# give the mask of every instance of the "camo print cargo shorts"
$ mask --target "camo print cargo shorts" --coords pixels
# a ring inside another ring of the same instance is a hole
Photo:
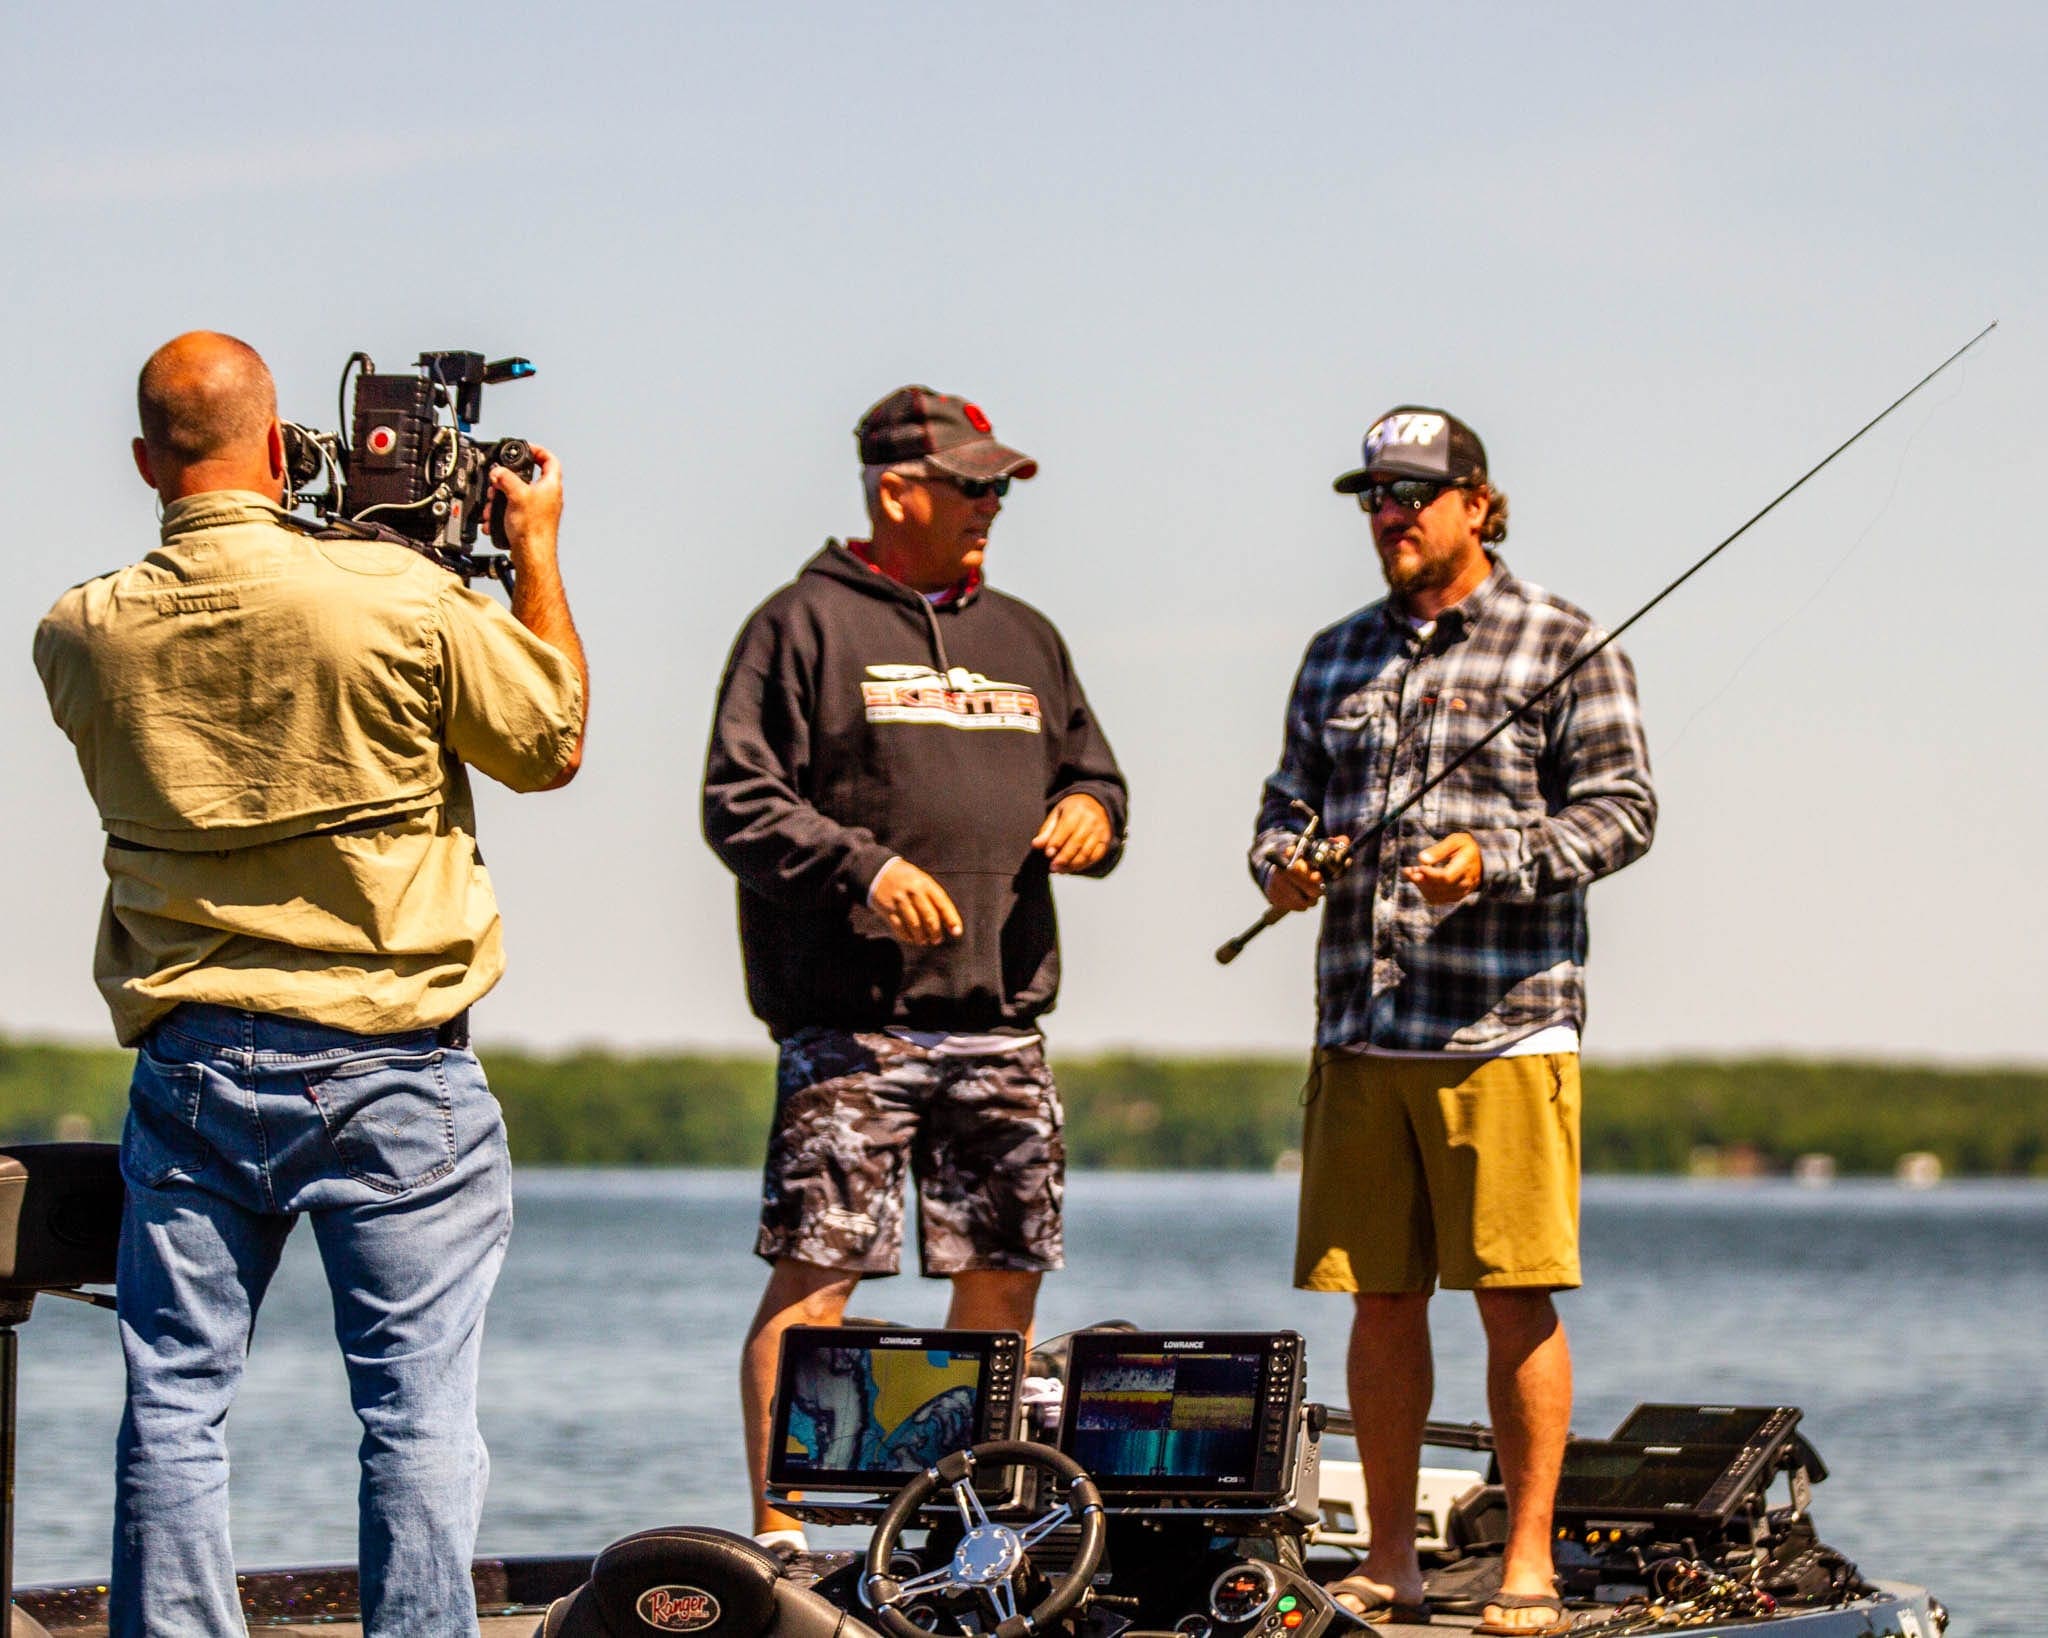
[[[920,1267],[928,1277],[980,1270],[1046,1271],[1063,1267],[1062,1209],[1065,1159],[1060,1098],[1038,1043],[1002,1055],[944,1055],[890,1035],[816,1028],[793,1034],[781,1043],[776,1112],[766,1162],[757,1255],[868,1275],[897,1273],[904,1231],[903,1185],[906,1165],[917,1183]]]

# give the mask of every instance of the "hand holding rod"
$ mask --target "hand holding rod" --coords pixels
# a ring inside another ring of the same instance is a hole
[[[1613,629],[1576,656],[1552,678],[1353,841],[1354,851],[1360,850],[1413,809],[1425,796],[1443,784],[1476,754],[1553,693],[1712,560],[1997,328],[1999,321],[1993,320],[1791,483]],[[1221,965],[1233,961],[1253,937],[1291,913],[1270,908],[1259,921],[1216,950],[1215,958]],[[1314,826],[1303,832],[1303,846]]]
[[[1227,965],[1237,957],[1253,938],[1291,913],[1276,906],[1269,906],[1260,919],[1236,936],[1217,948],[1213,956],[1219,964]],[[1307,822],[1297,839],[1282,869],[1289,869],[1300,859],[1321,823],[1321,817],[1304,803],[1295,800],[1290,806],[1307,817]]]

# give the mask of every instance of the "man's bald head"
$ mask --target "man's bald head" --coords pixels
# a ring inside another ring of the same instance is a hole
[[[138,406],[143,436],[152,453],[181,465],[220,458],[260,444],[276,412],[275,386],[269,370],[255,350],[239,340],[217,332],[195,331],[179,336],[158,349],[145,364],[138,380]]]
[[[138,379],[138,407],[149,478],[163,492],[168,484],[182,493],[197,488],[264,488],[249,475],[264,473],[274,464],[269,447],[276,418],[276,394],[272,375],[256,351],[240,340],[217,332],[193,331],[172,339],[150,356]]]

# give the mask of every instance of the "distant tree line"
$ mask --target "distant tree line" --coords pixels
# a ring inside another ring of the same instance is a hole
[[[1985,1069],[1783,1059],[1589,1063],[1585,1073],[1584,1152],[1589,1172],[1685,1173],[1704,1151],[1737,1155],[1758,1171],[1784,1171],[1802,1154],[1828,1154],[1841,1175],[1888,1174],[1907,1152],[1931,1151],[1949,1176],[2048,1176],[2048,1068]],[[592,1050],[544,1057],[486,1046],[490,1079],[506,1110],[515,1159],[537,1165],[757,1166],[773,1098],[773,1063],[764,1056],[624,1055]],[[1073,1165],[1115,1169],[1267,1170],[1299,1143],[1306,1059],[1118,1054],[1058,1057]],[[130,1059],[121,1051],[0,1038],[0,1139],[118,1137]]]

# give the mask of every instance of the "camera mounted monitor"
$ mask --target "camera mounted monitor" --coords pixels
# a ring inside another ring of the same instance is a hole
[[[1111,1509],[1200,1503],[1250,1511],[1287,1505],[1296,1487],[1297,1440],[1304,1385],[1303,1339],[1295,1332],[1147,1333],[1103,1330],[1078,1332],[1071,1338],[1058,1448],[1086,1468]]]
[[[784,1333],[779,1364],[768,1478],[770,1489],[886,1495],[947,1454],[987,1440],[1015,1438],[1022,1337],[1014,1332],[793,1326]],[[988,1484],[998,1486],[1003,1474],[991,1469]]]

